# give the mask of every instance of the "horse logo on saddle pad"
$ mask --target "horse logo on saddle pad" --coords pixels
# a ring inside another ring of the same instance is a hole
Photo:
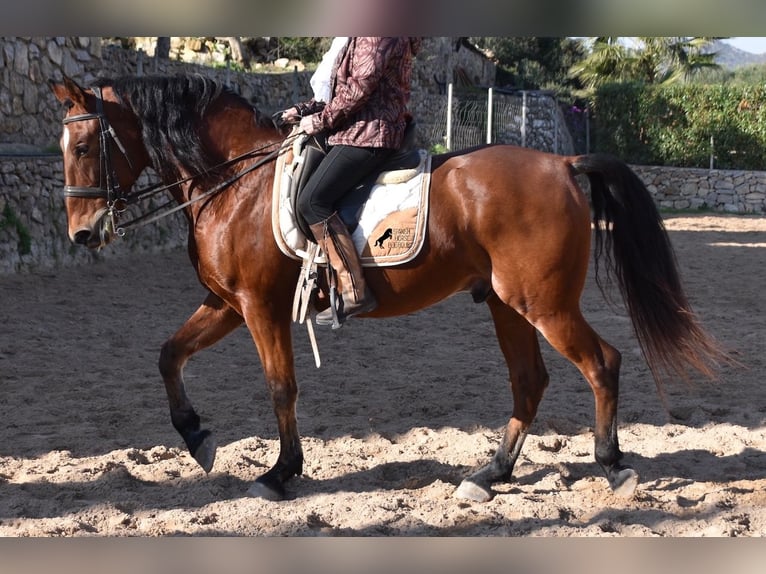
[[[395,161],[384,166],[383,171],[350,191],[338,206],[339,215],[349,229],[363,266],[391,266],[411,261],[420,251],[425,238],[430,178],[430,155],[424,150],[406,147],[395,154]],[[292,258],[301,260],[305,258],[312,244],[302,223],[297,217],[295,208],[298,180],[306,181],[303,170],[312,160],[307,136],[297,136],[291,148],[280,155],[277,161],[273,192],[272,219],[275,239],[281,251]],[[321,256],[317,263],[323,263]]]

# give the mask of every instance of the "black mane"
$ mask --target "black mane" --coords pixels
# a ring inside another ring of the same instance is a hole
[[[199,131],[200,122],[210,105],[218,98],[225,95],[252,109],[259,124],[265,125],[268,119],[243,98],[222,84],[199,74],[169,76],[127,76],[99,79],[95,85],[112,87],[122,106],[126,107],[138,118],[141,125],[144,146],[150,155],[153,167],[164,180],[180,179],[179,164],[193,173],[206,173],[219,161],[203,144]]]

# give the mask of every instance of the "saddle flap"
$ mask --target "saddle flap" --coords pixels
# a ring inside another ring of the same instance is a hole
[[[347,224],[364,266],[391,266],[409,261],[417,255],[423,243],[427,218],[428,194],[430,183],[430,155],[424,150],[413,150],[417,155],[407,153],[409,163],[416,157],[415,169],[393,170],[399,173],[394,183],[378,183],[372,178],[349,193],[338,207],[339,215]],[[283,154],[277,161],[272,212],[272,225],[275,239],[281,251],[294,259],[302,259],[311,243],[297,221],[294,200],[291,196],[291,190],[295,187],[293,181],[297,164],[291,154]],[[318,263],[325,264],[324,257]]]

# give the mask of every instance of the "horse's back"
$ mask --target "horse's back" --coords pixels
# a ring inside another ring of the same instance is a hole
[[[569,157],[511,145],[494,144],[479,146],[458,152],[434,156],[432,163],[432,207],[438,211],[440,205],[455,206],[480,229],[493,230],[493,222],[505,226],[512,222],[516,227],[558,221],[560,225],[589,225],[589,204],[577,181]]]

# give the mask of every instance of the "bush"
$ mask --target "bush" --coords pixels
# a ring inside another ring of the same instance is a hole
[[[279,47],[278,52],[280,57],[297,60],[307,63],[317,63],[321,60],[324,53],[329,47],[332,39],[317,37],[279,37],[278,40]]]
[[[593,151],[612,153],[631,163],[649,165],[666,165],[684,167],[709,167],[712,141],[715,168],[725,169],[766,170],[766,88],[755,86],[702,85],[692,84],[664,86],[634,84],[607,84],[597,91],[593,104]]]

